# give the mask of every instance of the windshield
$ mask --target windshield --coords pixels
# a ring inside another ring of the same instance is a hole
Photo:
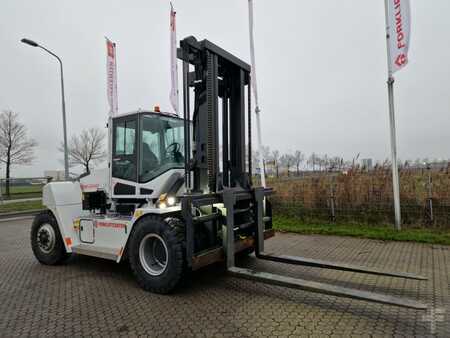
[[[169,169],[184,168],[184,125],[183,120],[176,118],[153,115],[142,115],[140,126],[141,130],[140,135],[141,139],[139,171],[139,182],[146,182],[160,175]]]

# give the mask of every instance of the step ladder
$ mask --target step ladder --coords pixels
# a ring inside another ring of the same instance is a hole
[[[79,244],[72,247],[72,252],[78,254],[96,257],[110,260],[117,261],[120,256],[121,249],[119,248],[99,247],[95,245],[89,244]]]

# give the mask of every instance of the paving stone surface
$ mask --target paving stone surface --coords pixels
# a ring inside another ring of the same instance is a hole
[[[210,267],[193,274],[191,283],[172,295],[166,296],[147,293],[138,287],[127,264],[120,264],[100,259],[73,255],[64,266],[43,266],[34,259],[29,242],[30,220],[0,222],[0,337],[25,336],[76,336],[229,337],[296,337],[300,336],[327,337],[393,336],[398,337],[425,336],[450,337],[450,247],[445,246],[368,240],[327,236],[302,236],[290,234],[279,234],[266,242],[266,251],[276,252],[421,274],[430,278],[427,282],[286,265],[259,261],[253,255],[238,262],[239,266],[250,267],[295,277],[418,300],[430,304],[430,310],[425,312],[265,285],[228,276],[220,266]]]

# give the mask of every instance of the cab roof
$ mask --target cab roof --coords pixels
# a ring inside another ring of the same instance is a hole
[[[182,119],[181,117],[174,113],[164,112],[158,112],[147,110],[137,109],[139,110],[123,113],[118,114],[114,116],[113,115],[113,119],[127,116],[138,114],[152,114],[159,115],[167,117],[177,118]]]

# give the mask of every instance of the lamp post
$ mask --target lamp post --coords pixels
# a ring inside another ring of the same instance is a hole
[[[69,180],[69,167],[68,154],[67,135],[66,120],[65,99],[64,84],[63,71],[63,67],[62,60],[54,53],[48,49],[29,39],[24,38],[20,41],[23,43],[33,47],[38,47],[42,49],[48,53],[56,58],[59,62],[60,66],[61,84],[62,106],[63,127],[64,147],[64,162],[65,176],[65,180]]]

